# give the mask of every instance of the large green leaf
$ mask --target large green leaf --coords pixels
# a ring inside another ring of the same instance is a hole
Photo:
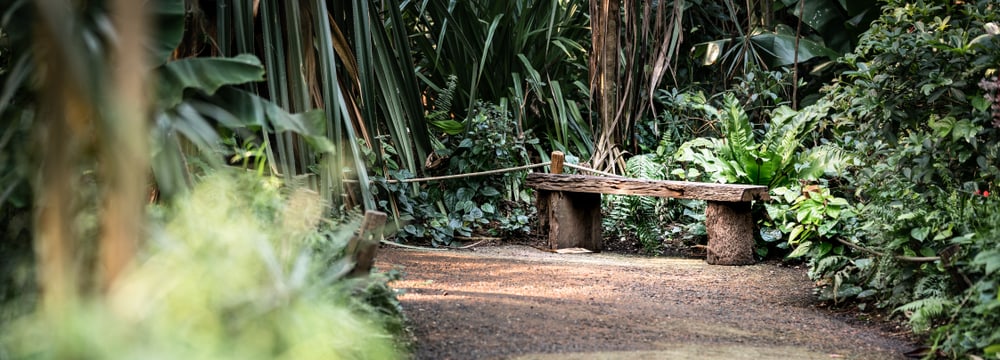
[[[190,58],[169,62],[156,69],[159,76],[158,99],[158,106],[162,109],[173,108],[183,101],[186,90],[191,89],[211,95],[224,86],[260,81],[264,80],[264,69],[259,59],[252,55],[244,54],[231,58]]]
[[[289,113],[274,103],[251,93],[231,87],[222,87],[211,96],[199,96],[185,99],[177,105],[158,114],[153,129],[152,163],[154,175],[163,194],[169,196],[184,190],[190,184],[185,151],[181,151],[183,139],[210,156],[203,157],[212,165],[218,165],[215,154],[220,144],[217,126],[233,129],[246,129],[279,133],[294,133],[299,135],[318,153],[330,153],[335,151],[335,147],[325,136],[325,115],[321,110],[315,110],[297,114]]]
[[[770,66],[783,66],[794,64],[796,59],[795,49],[796,37],[794,32],[784,26],[779,26],[779,31],[773,32],[767,32],[754,35],[750,38],[754,45],[765,53],[769,59]],[[838,58],[840,54],[828,48],[817,42],[807,38],[798,38],[798,55],[797,59],[799,63],[818,57],[824,57],[831,60]]]
[[[162,64],[169,60],[171,53],[175,50],[182,40],[184,32],[185,16],[185,7],[184,0],[155,0],[146,4],[152,7],[152,12],[151,16],[156,24],[154,35],[149,41],[147,47],[151,57],[151,62],[156,65]]]
[[[314,11],[321,76],[321,83],[326,119],[326,132],[327,138],[337,142],[341,149],[350,148],[351,160],[349,165],[345,156],[324,157],[324,162],[320,172],[321,187],[320,192],[325,199],[331,199],[334,204],[340,203],[335,198],[344,193],[343,176],[342,169],[350,165],[354,166],[365,209],[376,209],[375,200],[369,183],[366,163],[362,160],[359,142],[359,136],[355,133],[352,119],[347,110],[346,98],[349,94],[341,91],[341,82],[352,82],[358,75],[354,57],[346,40],[340,32],[338,24],[329,17],[330,11],[325,0],[316,0],[314,4]],[[342,63],[348,75],[344,81],[337,74],[337,59],[343,59]],[[359,118],[357,123],[364,124]]]
[[[276,104],[249,92],[229,87],[221,89],[208,99],[226,109],[233,116],[227,121],[244,125],[249,128],[259,128],[277,133],[291,132],[303,136],[310,145],[320,152],[335,152],[335,147],[325,136],[325,127],[326,119],[323,111],[315,110],[294,114],[288,112]]]

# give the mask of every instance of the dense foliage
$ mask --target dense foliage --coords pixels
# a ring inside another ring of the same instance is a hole
[[[352,125],[340,106],[346,103],[333,74],[341,69],[333,59],[332,31],[325,2],[214,2],[163,0],[146,2],[110,1],[76,3],[0,1],[0,167],[3,171],[0,213],[5,224],[0,252],[4,259],[0,274],[0,358],[133,358],[137,356],[172,358],[398,358],[402,353],[393,338],[402,334],[401,312],[384,274],[349,279],[344,276],[354,265],[344,246],[356,226],[333,220],[348,217],[341,194],[342,164],[364,165],[347,159],[358,154],[341,132]],[[253,53],[255,39],[267,45],[259,55]],[[256,19],[263,19],[265,31],[253,31]],[[357,202],[374,204],[368,192]],[[326,46],[318,53],[312,41]]]
[[[455,134],[444,134],[438,141],[440,148],[433,153],[430,173],[450,174],[455,176],[422,184],[410,184],[397,182],[413,179],[412,174],[390,162],[382,169],[376,171],[389,176],[376,176],[375,179],[385,191],[379,206],[392,210],[397,216],[398,226],[397,239],[428,241],[434,246],[451,245],[456,237],[468,239],[477,236],[525,236],[529,230],[529,217],[534,210],[529,196],[522,185],[525,172],[504,172],[484,175],[466,176],[487,171],[514,168],[529,163],[527,147],[538,143],[529,133],[517,134],[511,114],[504,107],[480,103],[462,123],[457,122]],[[391,145],[383,143],[383,151],[390,154],[396,151]]]
[[[793,111],[787,98],[795,84],[782,79],[781,72],[750,71],[740,84],[706,96],[697,91],[660,91],[660,100],[673,122],[664,124],[653,121],[648,134],[675,141],[645,142],[647,153],[632,159],[653,159],[659,164],[652,177],[763,184],[771,186],[773,200],[755,214],[761,219],[758,254],[807,261],[820,299],[868,310],[874,307],[908,318],[917,333],[925,334],[942,356],[957,357],[967,354],[994,355],[1000,350],[1000,331],[995,330],[1000,262],[997,233],[998,200],[996,193],[1000,149],[997,122],[997,71],[1000,64],[1000,32],[996,4],[986,1],[961,3],[926,1],[912,2],[888,1],[881,14],[857,40],[857,46],[838,61],[834,80],[819,93],[807,93],[808,105]],[[685,224],[698,220],[678,210],[662,210],[664,202],[643,204],[628,200],[610,203],[609,213],[614,221],[622,222],[622,209],[636,209],[635,214],[653,214],[654,221]],[[645,249],[656,248],[661,241],[677,241],[674,229],[647,236],[643,219],[613,225],[636,232]]]
[[[409,183],[415,177],[456,175],[539,163],[553,150],[631,177],[764,184],[772,189],[772,202],[757,205],[760,257],[783,257],[808,263],[820,299],[866,310],[876,308],[906,317],[945,356],[1000,354],[998,275],[1000,268],[1000,157],[1000,12],[995,1],[891,0],[876,4],[868,1],[792,0],[737,3],[709,1],[627,1],[601,10],[583,0],[451,1],[198,1],[162,0],[149,3],[157,24],[148,75],[158,80],[147,110],[151,117],[149,165],[132,171],[152,173],[161,202],[139,271],[160,282],[157,261],[198,260],[192,270],[214,271],[218,248],[200,243],[193,227],[175,225],[189,215],[182,205],[204,195],[198,176],[227,165],[254,169],[258,181],[238,180],[237,192],[210,177],[211,192],[239,205],[220,215],[189,204],[200,217],[224,223],[234,213],[248,228],[259,229],[258,254],[239,252],[240,265],[269,280],[236,290],[269,293],[286,305],[230,298],[224,279],[193,278],[178,284],[233,301],[222,305],[194,295],[188,299],[162,297],[146,305],[171,311],[197,303],[204,312],[226,312],[206,339],[226,334],[231,321],[262,323],[266,334],[242,334],[252,338],[309,339],[286,324],[287,316],[337,315],[368,336],[382,331],[359,317],[390,319],[376,314],[393,312],[391,292],[377,282],[368,290],[383,307],[375,311],[338,292],[354,291],[343,284],[325,288],[303,285],[338,267],[340,237],[320,221],[293,235],[313,247],[285,246],[279,219],[294,196],[266,184],[275,176],[318,192],[325,216],[347,218],[358,207],[390,212],[398,241],[425,241],[437,247],[480,236],[526,236],[534,210],[520,172]],[[115,193],[101,164],[120,137],[109,77],[116,35],[105,14],[113,1],[88,3],[70,11],[19,1],[2,1],[4,12],[0,28],[0,219],[5,225],[0,250],[0,302],[20,297],[30,305],[35,263],[32,247],[45,231],[33,210],[63,195],[73,238],[88,239],[100,230],[100,197]],[[604,199],[606,235],[637,242],[647,253],[659,253],[666,242],[695,245],[704,240],[703,202],[609,196]],[[163,346],[179,336],[169,318],[154,318],[136,335]],[[82,326],[68,328],[53,349],[90,343],[98,353],[124,339],[77,337]],[[88,306],[74,321],[108,321],[113,329],[125,329],[102,308]],[[48,329],[48,322],[22,321],[14,337]],[[293,348],[262,340],[260,354],[288,354]],[[23,303],[9,303],[0,320],[27,311]],[[270,308],[263,318],[241,310]],[[16,351],[36,352],[28,346],[10,345]],[[65,83],[54,82],[51,74],[65,74]]]
[[[825,100],[832,104],[832,115],[825,127],[828,136],[866,162],[848,176],[839,179],[834,189],[851,200],[860,224],[851,231],[842,231],[843,239],[875,251],[854,252],[848,257],[814,257],[814,275],[832,279],[835,287],[852,290],[842,295],[870,297],[880,306],[892,308],[909,316],[917,330],[932,330],[930,339],[950,356],[959,356],[968,352],[994,354],[999,349],[1000,333],[993,325],[999,321],[994,310],[999,306],[996,268],[999,263],[997,229],[998,200],[995,193],[999,174],[1000,131],[994,123],[991,83],[1000,64],[1000,34],[996,29],[999,18],[995,3],[987,1],[960,3],[930,1],[906,2],[889,1],[883,15],[864,36],[856,51],[844,60],[852,68],[827,90]]]

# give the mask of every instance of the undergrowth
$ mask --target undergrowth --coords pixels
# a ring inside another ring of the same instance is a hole
[[[0,338],[0,357],[47,359],[170,359],[193,358],[230,359],[399,359],[402,354],[390,330],[400,331],[402,322],[393,293],[386,288],[384,276],[353,280],[344,278],[352,263],[340,254],[353,226],[327,224],[323,219],[326,210],[318,195],[308,190],[284,187],[274,179],[218,173],[202,178],[191,193],[168,205],[152,207],[147,242],[134,264],[106,294],[89,296],[56,309],[47,309],[13,321]]]

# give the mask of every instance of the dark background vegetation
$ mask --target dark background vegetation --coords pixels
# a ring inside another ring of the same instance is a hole
[[[552,150],[564,151],[569,161],[625,176],[659,179],[760,184],[771,187],[773,201],[756,205],[759,257],[807,263],[819,298],[842,306],[903,316],[943,357],[996,356],[1000,350],[998,275],[1000,263],[1000,215],[997,195],[1000,118],[1000,11],[994,1],[710,0],[329,1],[275,2],[157,0],[130,7],[127,1],[37,1],[0,1],[0,222],[4,223],[0,248],[0,300],[5,304],[0,323],[17,323],[17,335],[33,331],[21,317],[38,306],[41,314],[64,311],[73,301],[114,304],[116,283],[169,248],[169,240],[189,237],[168,225],[183,218],[198,186],[227,172],[236,191],[216,189],[229,201],[254,211],[240,220],[275,230],[263,241],[281,252],[307,254],[309,267],[288,256],[253,264],[289,271],[305,265],[312,280],[337,272],[350,224],[364,209],[390,213],[391,241],[450,247],[479,237],[528,238],[535,213],[531,193],[522,186],[524,171],[430,182],[399,182],[408,179],[500,169],[545,162]],[[695,246],[704,241],[702,202],[606,196],[605,233],[611,239],[652,255]],[[265,284],[258,290],[297,295],[315,305],[339,303],[381,329],[393,327],[393,300],[386,288],[335,276],[316,284],[336,284],[343,297],[318,288]],[[283,220],[287,211],[316,203],[318,219],[300,227]],[[283,338],[281,312],[274,312],[274,336]],[[66,336],[60,346],[101,340]],[[214,258],[193,250],[192,261],[212,262]],[[79,318],[107,316],[100,308]],[[206,215],[204,227],[221,226]],[[290,351],[276,344],[269,353]]]

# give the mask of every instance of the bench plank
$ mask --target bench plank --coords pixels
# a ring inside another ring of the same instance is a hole
[[[542,190],[606,194],[633,195],[643,195],[684,199],[695,199],[726,202],[745,202],[755,200],[769,200],[768,190],[767,186],[732,184],[723,184],[677,181],[636,179],[562,174],[531,173],[527,175],[526,186]]]

